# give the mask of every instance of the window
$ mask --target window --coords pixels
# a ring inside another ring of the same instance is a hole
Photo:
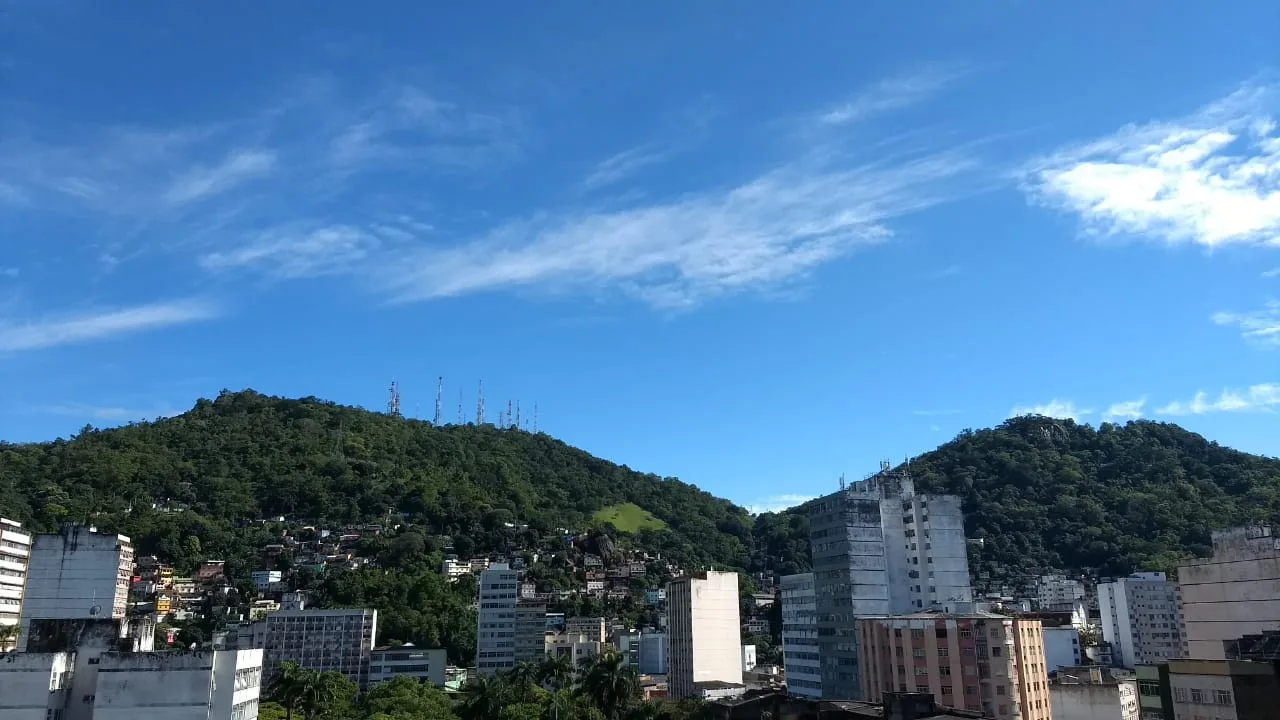
[[[915,675],[920,676],[924,676],[928,675],[928,668],[925,666],[916,666],[915,669]]]
[[[928,685],[916,685],[916,693],[929,693],[930,689]]]
[[[922,658],[926,657],[924,648],[917,648],[913,650],[913,656],[917,658]]]
[[[912,639],[922,639],[924,636],[924,629],[912,629],[911,634]]]
[[[1174,688],[1174,694],[1176,702],[1188,702],[1187,690],[1184,688],[1178,687],[1180,688]]]
[[[996,695],[1002,696],[1006,694],[1006,688],[1002,685],[998,685],[996,688]]]
[[[938,646],[938,655],[941,657],[949,657],[949,648],[945,646]]]
[[[963,629],[959,631],[960,638],[965,639],[972,638],[972,629]]]
[[[948,637],[947,629],[943,628],[938,628],[935,632],[936,637],[940,639],[944,639]]]
[[[1154,681],[1139,681],[1139,694],[1146,696],[1159,696],[1160,692],[1159,683]]]
[[[1002,648],[998,647],[990,647],[991,657],[1001,657]]]
[[[1217,704],[1229,706],[1233,704],[1231,691],[1221,690],[1216,691],[1215,699]]]
[[[1205,695],[1202,689],[1194,688],[1190,690],[1191,696],[1191,701],[1194,703],[1205,703]]]
[[[952,690],[953,690],[952,686],[948,685],[942,685],[942,695],[948,696],[953,694]]]

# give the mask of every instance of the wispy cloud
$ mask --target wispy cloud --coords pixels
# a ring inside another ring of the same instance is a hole
[[[1199,392],[1189,401],[1172,402],[1156,410],[1158,414],[1174,416],[1200,415],[1212,413],[1274,411],[1280,404],[1280,384],[1268,383],[1250,386],[1244,389],[1226,389],[1214,397],[1203,391]]]
[[[966,74],[969,70],[960,66],[943,66],[939,65],[922,69],[916,72],[886,79],[863,91],[848,101],[826,111],[819,117],[820,123],[828,125],[843,125],[863,120],[875,115],[899,109],[922,102],[943,88]]]
[[[612,156],[599,163],[592,172],[584,181],[584,187],[589,190],[596,189],[619,182],[644,168],[665,161],[667,153],[656,148],[650,144],[629,149]]]
[[[1010,412],[1010,417],[1016,417],[1030,415],[1037,415],[1062,419],[1071,419],[1078,422],[1095,412],[1090,409],[1078,408],[1072,400],[1055,399],[1039,405],[1014,407]]]
[[[658,307],[686,307],[710,297],[734,291],[763,289],[795,279],[861,245],[882,242],[893,234],[886,222],[948,200],[956,191],[952,181],[978,164],[960,152],[942,152],[892,166],[870,165],[849,169],[804,165],[786,165],[730,189],[614,211],[573,211],[510,223],[458,247],[426,249],[403,258],[398,272],[390,272],[383,283],[401,300],[420,300],[514,287],[615,287]]]
[[[223,271],[231,269],[252,269],[272,277],[287,279],[352,272],[363,261],[380,248],[382,242],[370,232],[350,226],[337,225],[326,227],[306,229],[296,227],[275,229],[264,233],[250,243],[230,251],[205,254],[200,260],[201,266],[212,271]]]
[[[806,495],[788,494],[762,498],[747,506],[747,510],[754,515],[768,512],[779,512],[802,504],[814,498],[814,496]]]
[[[1130,420],[1142,418],[1147,401],[1145,396],[1139,399],[1115,403],[1111,404],[1103,414],[1104,421],[1123,420]]]
[[[1280,267],[1279,267],[1263,272],[1261,276],[1268,279],[1280,277]]]
[[[963,414],[965,411],[958,409],[924,409],[920,410],[915,410],[911,411],[913,415],[924,417],[931,417],[950,416]]]
[[[220,164],[208,168],[198,167],[188,170],[171,185],[164,195],[165,200],[174,204],[181,204],[202,199],[225,191],[247,180],[268,174],[274,168],[276,157],[275,153],[259,150],[240,150],[232,153]]]
[[[1022,178],[1025,190],[1037,201],[1079,215],[1091,232],[1102,234],[1132,234],[1169,243],[1193,243],[1209,247],[1237,244],[1280,244],[1280,139],[1268,113],[1275,107],[1276,87],[1251,84],[1183,119],[1127,127],[1113,135],[1037,159],[1025,168]]]
[[[149,409],[130,408],[114,406],[98,406],[79,403],[64,403],[66,404],[48,405],[34,408],[35,412],[70,417],[100,422],[121,422],[172,417],[182,413],[182,411],[169,407],[156,406]]]
[[[0,352],[18,352],[105,339],[121,335],[211,319],[219,315],[217,306],[198,300],[180,300],[77,315],[43,319],[38,321],[21,323],[0,320]]]
[[[1239,328],[1244,339],[1266,347],[1280,347],[1280,300],[1267,302],[1263,309],[1249,313],[1218,312],[1211,317],[1216,324],[1234,326]]]

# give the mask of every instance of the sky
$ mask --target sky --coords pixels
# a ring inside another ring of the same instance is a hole
[[[438,377],[444,377],[444,422],[474,421],[481,380],[490,423],[510,399],[540,430],[628,467],[678,478],[757,510],[789,506],[955,437],[1030,412],[1096,424],[1144,418],[1177,423],[1226,445],[1274,456],[1280,452],[1280,3],[1242,0],[1184,13],[1164,1],[1034,3],[1014,0],[789,4],[742,2],[349,3],[308,1],[191,3],[0,0],[0,439],[32,442],[181,412],[226,388],[384,408],[390,382],[400,383],[404,414],[433,420]]]

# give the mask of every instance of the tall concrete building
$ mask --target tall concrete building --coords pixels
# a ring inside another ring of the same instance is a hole
[[[477,671],[482,675],[491,675],[499,671],[514,668],[516,660],[516,639],[518,574],[506,564],[492,564],[479,575],[479,607],[477,615]]]
[[[886,693],[931,693],[941,706],[977,711],[999,720],[1053,720],[1039,622],[986,613],[958,614],[923,612],[904,616],[859,618],[856,623],[862,653],[861,666],[864,699],[883,703]]]
[[[641,674],[650,675],[666,675],[668,670],[667,653],[669,641],[666,632],[646,630],[641,633],[638,652],[637,669]]]
[[[822,672],[822,697],[828,699],[861,699],[858,646],[855,622],[858,617],[908,614],[928,609],[965,613],[974,611],[960,499],[954,496],[916,495],[913,482],[905,470],[891,470],[885,462],[878,474],[810,503],[810,533],[815,583],[815,601]]]
[[[123,619],[126,613],[129,587],[134,567],[134,552],[129,537],[122,535],[100,533],[91,527],[67,524],[56,534],[35,536],[30,555],[22,604],[21,624],[22,630],[18,643],[19,650],[25,650],[31,620],[88,619]]]
[[[677,699],[698,697],[706,690],[742,684],[742,658],[739,613],[738,575],[731,572],[708,571],[673,580],[668,586],[668,679],[670,696]]]
[[[0,517],[0,626],[15,626],[21,624],[21,609],[32,539],[30,534],[23,531],[19,523]],[[4,641],[0,641],[0,652],[9,649]]]
[[[1185,656],[1186,649],[1183,637],[1178,584],[1167,581],[1165,573],[1143,572],[1098,584],[1098,591],[1103,637],[1112,647],[1114,664],[1131,669],[1139,665],[1150,665]]]
[[[1056,574],[1040,576],[1036,584],[1038,610],[1071,612],[1078,601],[1085,601],[1087,597],[1085,585],[1079,580]]]
[[[1142,720],[1142,709],[1139,697],[1138,682],[1132,675],[1112,673],[1111,668],[1100,666],[1060,668],[1050,687],[1054,720]]]
[[[338,672],[351,680],[363,691],[368,688],[370,665],[377,632],[377,611],[370,609],[312,609],[273,612],[255,624],[249,632],[241,631],[241,638],[253,638],[239,644],[240,649],[255,646],[264,649],[264,668],[268,682],[284,662],[295,662],[305,669]]]
[[[515,638],[515,655],[514,659],[516,663],[529,662],[537,663],[545,659],[546,612],[547,608],[544,602],[525,599],[517,600]]]
[[[1280,679],[1274,662],[1259,662],[1220,660],[1185,659],[1169,661],[1168,675],[1171,692],[1173,717],[1177,720],[1194,720],[1200,718],[1211,718],[1215,720],[1270,720],[1280,716]]]
[[[817,699],[822,697],[821,669],[819,649],[813,573],[783,576],[780,583],[783,654],[788,693]]]
[[[1180,566],[1178,572],[1188,653],[1189,658],[1224,660],[1224,644],[1242,637],[1280,629],[1280,538],[1273,537],[1270,528],[1250,527],[1212,533],[1213,553],[1212,558],[1193,560]]]

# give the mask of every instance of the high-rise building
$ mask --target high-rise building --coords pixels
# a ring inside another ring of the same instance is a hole
[[[546,611],[546,603],[527,599],[517,600],[515,638],[515,663],[530,662],[537,663],[545,659]]]
[[[1137,680],[1129,674],[1116,674],[1108,667],[1095,665],[1070,668],[1060,668],[1049,686],[1053,712],[1053,720],[1099,720],[1106,718],[1117,720],[1142,720],[1142,711]]]
[[[12,626],[19,625],[21,620],[21,608],[32,540],[30,534],[23,531],[19,523],[0,517],[0,626]],[[0,651],[8,650],[7,641],[0,640]]]
[[[1272,536],[1271,528],[1251,527],[1216,532],[1212,534],[1213,554],[1211,558],[1191,560],[1178,568],[1182,617],[1185,627],[1188,658],[1225,660],[1224,645],[1241,637],[1280,629],[1280,540]]]
[[[514,668],[516,660],[516,636],[518,580],[518,573],[505,564],[494,563],[480,573],[479,586],[479,606],[477,616],[477,671],[482,675],[491,675],[499,671]]]
[[[780,582],[783,656],[788,693],[813,698],[822,698],[822,688],[813,574],[807,573],[782,577]]]
[[[1052,574],[1041,576],[1036,583],[1038,609],[1049,611],[1072,611],[1078,601],[1085,601],[1087,596],[1083,582],[1061,575]]]
[[[373,686],[400,677],[408,677],[420,683],[429,683],[438,687],[445,685],[447,660],[445,649],[418,648],[413,643],[406,643],[400,646],[375,648],[370,658],[369,685]]]
[[[377,632],[377,611],[372,609],[309,609],[272,612],[259,621],[247,632],[242,629],[240,635],[240,648],[256,646],[264,649],[264,670],[269,681],[284,662],[295,662],[305,669],[337,672],[352,680],[363,692],[369,685],[369,667]]]
[[[862,690],[855,623],[858,617],[908,614],[928,609],[962,613],[974,611],[960,499],[954,496],[915,494],[913,482],[905,470],[891,470],[885,462],[880,473],[810,503],[810,530],[823,697],[829,699],[860,699]]]
[[[738,578],[736,573],[707,571],[674,579],[668,586],[668,684],[671,697],[682,699],[700,696],[705,688],[721,689],[726,685],[741,686],[742,681]]]
[[[931,693],[942,706],[979,711],[998,720],[1052,720],[1040,622],[986,613],[958,614],[924,612],[901,616],[859,618],[856,623],[860,643],[863,695],[866,700],[882,703],[886,693]]]
[[[667,654],[668,646],[668,640],[666,632],[647,630],[641,633],[639,645],[637,669],[641,674],[650,675],[666,675],[668,670]]]
[[[1138,665],[1150,665],[1185,656],[1178,584],[1167,581],[1164,572],[1143,572],[1098,584],[1099,603],[1104,640],[1111,644],[1114,664],[1131,669]]]
[[[21,633],[18,640],[18,648],[25,651],[31,620],[124,619],[127,608],[128,592],[134,566],[134,552],[129,537],[122,535],[99,533],[95,528],[67,523],[58,534],[36,535],[32,544],[21,610]]]

